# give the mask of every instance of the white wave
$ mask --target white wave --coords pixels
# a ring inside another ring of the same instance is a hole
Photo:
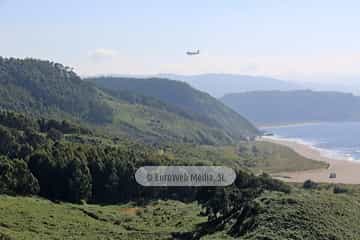
[[[289,138],[274,134],[274,136],[266,136],[265,138],[276,140],[280,140],[294,142],[300,144],[305,145],[319,152],[320,152],[321,156],[337,160],[344,160],[355,161],[360,162],[360,159],[355,159],[353,155],[349,153],[346,153],[340,150],[328,149],[318,147],[319,144],[325,143],[325,141],[307,140],[306,140],[299,138]],[[360,149],[359,151],[355,151],[360,153]]]

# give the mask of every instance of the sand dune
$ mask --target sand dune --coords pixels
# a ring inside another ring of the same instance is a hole
[[[337,159],[333,159],[328,157],[323,156],[320,151],[307,145],[298,143],[293,141],[281,140],[267,137],[263,137],[258,141],[266,141],[283,145],[288,147],[292,149],[299,154],[303,156],[314,160],[323,161],[329,163],[329,169],[319,169],[303,171],[291,172],[284,172],[273,174],[273,176],[279,179],[290,182],[303,182],[309,179],[317,182],[332,183],[356,184],[360,184],[360,163],[353,161]],[[336,178],[329,178],[330,173],[336,173]]]

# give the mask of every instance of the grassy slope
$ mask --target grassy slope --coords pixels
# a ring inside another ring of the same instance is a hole
[[[257,171],[263,171],[269,173],[274,173],[286,171],[298,171],[314,169],[323,168],[327,168],[328,164],[323,162],[312,160],[304,157],[298,154],[291,149],[287,147],[271,143],[260,142],[256,142],[255,145],[259,152],[255,157],[254,161],[248,160],[246,164],[249,164],[251,168]]]
[[[208,126],[199,122],[191,120],[171,112],[165,110],[139,104],[135,105],[122,101],[118,101],[112,98],[106,102],[112,107],[114,115],[111,125],[107,125],[107,128],[113,132],[121,131],[125,134],[129,134],[145,141],[166,140],[170,140],[179,142],[184,141],[188,141],[201,142],[210,144],[219,143],[225,144],[233,141],[231,137],[223,132],[222,130]]]
[[[186,204],[175,201],[160,201],[151,203],[144,207],[129,204],[116,206],[57,204],[42,199],[18,197],[0,196],[0,233],[8,236],[12,239],[143,239],[171,239],[171,232],[184,232],[193,230],[197,224],[206,221],[206,217],[199,217],[200,207],[195,204]],[[344,240],[356,240],[360,235],[358,224],[360,220],[360,193],[358,187],[353,187],[353,190],[345,194],[334,194],[331,187],[318,190],[311,190],[295,189],[291,194],[265,193],[257,199],[263,210],[254,215],[255,226],[238,239],[244,239],[253,240],[257,239],[280,240],[290,239],[297,240],[327,240],[331,239]],[[226,234],[226,230],[211,235],[205,236],[201,239],[235,239]]]
[[[18,197],[0,196],[0,233],[8,236],[12,239],[104,239],[132,239],[136,240],[147,239],[169,239],[172,232],[188,231],[192,230],[195,225],[206,220],[206,218],[197,216],[200,211],[199,207],[195,204],[186,204],[174,201],[160,201],[152,203],[144,207],[135,207],[131,204],[106,206],[91,205],[56,204],[47,200],[36,198]]]
[[[263,142],[243,142],[237,146],[233,145],[223,146],[191,146],[187,145],[174,147],[169,151],[165,151],[165,153],[169,152],[170,157],[173,154],[176,159],[180,157],[192,163],[201,163],[203,164],[212,163],[234,167],[245,168],[249,169],[256,173],[263,172],[270,173],[275,173],[285,171],[296,171],[322,168],[326,168],[328,164],[321,162],[312,160],[301,156],[287,147],[271,143]],[[256,151],[252,151],[255,145]]]
[[[208,94],[197,90],[193,88],[189,85],[183,82],[158,78],[147,79],[125,78],[101,77],[97,78],[87,79],[102,88],[112,91],[129,91],[146,96],[155,98],[169,105],[182,110],[196,118],[201,122],[211,126],[222,128],[229,135],[238,140],[241,136],[249,136],[257,135],[258,133],[257,129],[245,119],[234,111],[227,107],[222,103]]]
[[[265,193],[257,200],[262,207],[262,211],[254,216],[255,222],[255,227],[243,235],[240,239],[255,240],[255,239],[278,240],[355,240],[359,239],[360,231],[358,225],[360,221],[360,206],[359,189],[357,186],[352,192],[344,194],[333,194],[332,188],[317,190],[308,190],[296,189],[290,195],[277,193]],[[224,239],[233,239],[226,235],[226,230],[213,235],[207,236],[201,239],[223,239],[221,236],[227,236]]]

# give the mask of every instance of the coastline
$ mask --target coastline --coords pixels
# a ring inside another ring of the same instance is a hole
[[[326,123],[328,122],[316,121],[310,122],[312,121],[308,122],[307,122],[289,123],[271,124],[256,125],[256,127],[260,129],[277,128],[289,127],[300,126],[314,125],[319,124]]]
[[[284,139],[279,139],[272,137],[262,137],[257,141],[264,141],[282,145],[289,147],[297,153],[307,158],[328,163],[329,167],[326,169],[316,169],[303,171],[287,172],[282,172],[271,175],[278,179],[288,182],[303,182],[309,179],[316,182],[329,183],[357,184],[360,184],[360,163],[354,161],[343,159],[338,159],[325,156],[317,149],[308,145],[293,141]],[[329,178],[330,173],[336,173],[336,178]]]

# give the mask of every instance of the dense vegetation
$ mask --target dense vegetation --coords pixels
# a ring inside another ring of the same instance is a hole
[[[150,147],[124,140],[97,135],[90,130],[66,121],[47,120],[42,118],[35,119],[9,111],[0,111],[0,174],[2,180],[0,186],[0,193],[11,194],[37,194],[50,199],[74,202],[86,201],[100,203],[106,203],[125,202],[131,200],[140,202],[155,198],[172,198],[184,200],[196,200],[197,191],[193,189],[155,189],[143,188],[134,182],[134,173],[138,167],[146,165],[186,165],[190,164],[203,165],[226,165],[238,169],[257,169],[258,164],[272,161],[274,146],[263,147],[261,142],[256,145],[249,145],[245,142],[237,146],[232,147],[185,145],[162,145]],[[316,169],[318,163],[307,159],[303,159],[294,153],[293,158]],[[289,164],[284,164],[278,171],[289,169]],[[274,151],[283,154],[283,150]],[[249,160],[254,164],[249,166]]]
[[[34,115],[51,116],[63,116],[70,115],[80,119],[84,119],[92,122],[101,123],[111,121],[111,110],[103,101],[97,89],[82,81],[71,69],[60,64],[47,61],[42,61],[31,59],[26,59],[22,60],[11,58],[10,59],[0,58],[0,108],[23,112]]]
[[[0,193],[4,194],[37,194],[50,199],[77,202],[82,200],[94,202],[120,202],[132,200],[140,201],[159,196],[176,195],[180,199],[193,198],[194,192],[180,191],[169,192],[152,189],[143,189],[135,182],[134,177],[135,170],[140,166],[148,165],[175,164],[186,164],[181,158],[177,158],[172,161],[167,156],[145,146],[128,142],[116,144],[115,140],[97,136],[93,136],[91,131],[71,124],[65,121],[61,122],[42,119],[35,120],[12,112],[0,111],[0,176],[1,180]],[[95,141],[90,141],[91,137]]]
[[[307,90],[301,91],[263,91],[231,94],[225,95],[221,100],[228,106],[245,116],[253,122],[259,124],[273,124],[296,123],[308,122],[327,121],[356,121],[360,120],[360,97],[350,94],[335,92],[316,92]]]
[[[229,135],[238,140],[240,136],[251,136],[256,134],[256,129],[245,119],[240,116],[217,100],[206,93],[196,90],[186,83],[172,80],[157,78],[146,79],[126,78],[101,77],[97,78],[87,79],[100,87],[109,90],[113,92],[117,90],[121,92],[123,91],[127,91],[155,98],[179,109],[201,122],[213,127],[222,128]]]
[[[230,132],[228,122],[219,122],[215,125],[213,121],[206,121],[202,119],[212,119],[212,112],[203,113],[200,118],[196,113],[185,110],[151,97],[144,96],[135,92],[125,91],[118,93],[105,92],[91,83],[82,80],[70,68],[57,63],[32,59],[0,58],[0,109],[10,110],[37,117],[65,119],[78,122],[93,128],[99,128],[107,134],[126,136],[148,143],[167,142],[167,141],[209,144],[228,144],[242,138],[258,134],[256,129],[252,125],[217,101],[212,102],[222,107],[229,116],[234,116],[231,123],[235,130]],[[162,91],[177,91],[169,86],[169,90],[163,87]]]

